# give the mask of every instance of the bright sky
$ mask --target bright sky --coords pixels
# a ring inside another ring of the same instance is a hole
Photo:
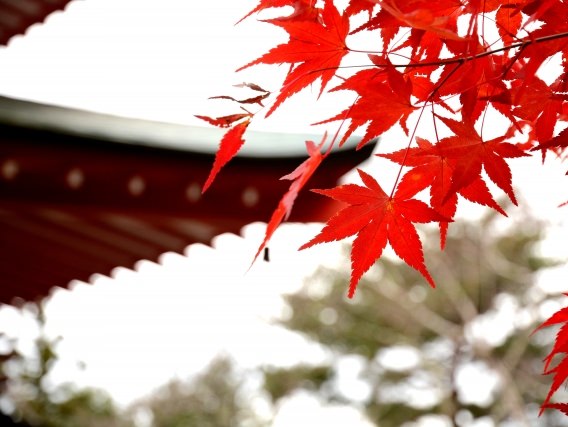
[[[253,18],[234,26],[236,22],[258,2],[252,0],[201,2],[189,2],[181,0],[165,0],[160,2],[128,0],[75,0],[64,11],[52,14],[43,24],[32,27],[26,35],[13,38],[8,48],[0,51],[0,57],[3,65],[0,92],[9,95],[121,115],[199,125],[205,125],[193,114],[224,114],[223,108],[231,108],[227,113],[234,113],[235,107],[223,101],[207,101],[213,95],[243,95],[232,85],[247,81],[261,83],[267,90],[275,90],[286,72],[286,66],[277,71],[272,67],[262,66],[235,74],[235,70],[256,58],[280,41],[284,41],[284,35],[267,24],[257,23]],[[302,113],[314,97],[307,90],[270,119],[261,123],[261,128],[276,131],[314,132]],[[321,118],[327,118],[325,105],[320,105]]]
[[[94,287],[78,283],[71,291],[56,291],[48,307],[50,334],[66,336],[60,347],[66,362],[54,373],[56,382],[71,379],[79,384],[104,387],[121,403],[126,403],[176,375],[183,377],[203,367],[219,349],[229,351],[245,366],[268,362],[283,365],[294,364],[299,353],[305,362],[326,359],[326,353],[295,335],[269,325],[265,320],[281,311],[280,292],[295,290],[319,262],[336,263],[341,262],[338,246],[325,246],[298,255],[295,249],[318,230],[315,225],[287,226],[278,232],[271,247],[271,264],[259,263],[245,276],[251,258],[264,230],[262,224],[253,224],[243,232],[244,239],[230,234],[218,237],[211,248],[200,245],[188,247],[186,256],[165,253],[159,264],[140,262],[135,271],[117,269],[112,278],[94,277]],[[211,95],[236,94],[230,85],[251,80],[273,90],[282,75],[261,68],[236,75],[232,72],[280,41],[278,32],[254,20],[232,27],[241,16],[257,4],[256,0],[201,2],[182,0],[75,0],[64,13],[53,14],[44,24],[32,27],[24,37],[15,37],[7,48],[0,48],[0,94],[115,114],[190,124],[200,124],[193,114],[218,115],[222,104],[205,100]],[[549,238],[542,246],[543,254],[568,259],[568,230],[564,225],[567,211],[555,207],[568,198],[564,164],[541,168],[537,159],[514,160],[518,187],[524,189],[520,198],[537,217],[548,219],[550,226]],[[299,407],[316,411],[320,425],[366,425],[351,408],[322,409],[319,403],[308,397],[292,402],[281,412],[277,427],[300,425],[293,415]],[[258,127],[275,131],[314,132],[305,119],[315,94],[306,91]],[[15,312],[7,307],[0,311],[0,329],[20,337],[30,332],[23,322],[15,322]],[[552,291],[566,290],[566,266],[548,272],[542,281]],[[335,103],[318,103],[317,118],[324,118],[338,110]],[[474,218],[480,210],[471,208],[464,214]],[[76,366],[81,360],[88,364],[84,371]],[[401,136],[391,132],[384,140]]]

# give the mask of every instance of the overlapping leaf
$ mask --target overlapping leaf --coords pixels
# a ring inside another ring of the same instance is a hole
[[[421,0],[377,0],[383,9],[389,13],[405,26],[434,33],[443,38],[460,40],[461,38],[457,33],[457,24],[456,24],[458,13],[461,7],[461,2],[457,0],[441,0],[437,1]]]
[[[367,12],[370,18],[372,13],[376,6],[376,2],[372,0],[349,0],[349,3],[345,10],[345,14],[348,16],[356,15],[362,12]]]
[[[538,327],[535,332],[543,328],[560,324],[562,325],[557,333],[555,342],[553,348],[545,359],[544,374],[548,375],[553,374],[553,382],[545,399],[541,407],[541,414],[546,408],[550,408],[563,410],[566,406],[557,407],[557,404],[551,404],[550,400],[553,395],[558,389],[568,378],[568,307],[564,307],[555,313]],[[555,367],[550,368],[551,363],[557,354],[562,356],[560,361]]]
[[[245,141],[243,136],[250,123],[251,114],[234,114],[234,115],[215,118],[204,116],[195,116],[217,126],[225,128],[230,126],[235,123],[224,135],[221,141],[211,170],[202,190],[204,192],[208,189],[215,179],[220,170],[238,153]]]
[[[321,150],[325,141],[325,135],[321,142],[317,145],[311,141],[306,141],[306,146],[309,157],[292,172],[280,179],[292,180],[292,182],[288,190],[281,199],[277,207],[273,213],[266,228],[265,236],[255,255],[253,262],[257,259],[259,255],[266,246],[271,237],[280,224],[289,216],[296,198],[298,194],[306,184],[322,161],[324,156]]]
[[[471,183],[455,192],[451,191],[453,174],[457,165],[456,160],[443,155],[441,148],[422,138],[417,138],[418,147],[405,149],[389,154],[377,154],[401,165],[412,167],[404,175],[398,186],[398,194],[407,197],[413,197],[424,189],[430,188],[430,203],[432,208],[448,219],[453,219],[457,208],[458,194],[470,201],[490,207],[507,216],[491,195],[487,186],[480,176],[476,176]],[[444,249],[448,226],[448,222],[440,222],[440,240],[441,248]]]
[[[270,22],[288,32],[290,38],[288,42],[271,49],[268,53],[240,68],[240,70],[256,64],[291,64],[292,68],[286,77],[281,90],[267,114],[269,115],[287,98],[303,89],[321,78],[321,93],[334,75],[343,58],[348,52],[345,40],[349,32],[349,19],[338,12],[332,0],[326,0],[321,15],[321,21],[297,20],[271,20]]]
[[[504,137],[495,138],[485,142],[469,121],[461,122],[443,117],[438,118],[449,127],[455,135],[440,140],[436,147],[425,151],[424,154],[437,154],[456,162],[451,175],[451,184],[446,198],[481,179],[481,171],[484,170],[492,181],[507,194],[513,203],[517,203],[512,184],[512,175],[509,167],[505,159],[527,156],[525,152],[515,145],[504,141]]]
[[[533,150],[544,150],[548,149],[559,150],[563,149],[568,148],[568,128],[565,128],[555,137],[533,148]]]
[[[336,121],[350,120],[350,124],[340,143],[341,145],[361,126],[368,125],[364,136],[360,142],[359,147],[364,145],[373,138],[380,135],[399,122],[406,130],[406,121],[408,117],[417,108],[411,104],[412,82],[388,64],[384,64],[384,70],[364,70],[357,73],[332,90],[350,90],[356,92],[358,97],[354,104],[335,116],[317,123],[321,124]]]
[[[315,6],[316,0],[261,0],[259,4],[242,18],[240,19],[239,23],[253,14],[260,12],[265,9],[291,6],[294,8],[294,12],[290,15],[279,19],[300,20],[309,20],[317,17],[317,10]]]
[[[352,271],[348,297],[353,297],[360,278],[382,254],[388,241],[395,252],[405,263],[419,271],[432,287],[436,286],[424,263],[422,244],[413,223],[423,223],[435,221],[448,221],[446,219],[424,203],[395,193],[392,197],[387,195],[375,179],[358,168],[359,175],[365,186],[350,184],[342,185],[330,190],[313,190],[318,193],[348,204],[350,204],[330,219],[320,233],[299,249],[304,249],[319,243],[335,241],[356,235],[351,252]]]
[[[535,136],[541,144],[545,143],[551,139],[555,128],[562,115],[564,103],[568,100],[568,94],[555,92],[543,81],[537,77],[533,77],[529,83],[521,80],[514,82],[511,92],[514,102],[517,106],[513,109],[513,114],[519,118],[532,122],[535,130]]]

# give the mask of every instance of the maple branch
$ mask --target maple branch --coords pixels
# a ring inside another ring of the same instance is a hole
[[[531,44],[541,43],[558,39],[568,37],[568,32],[565,32],[541,37],[531,40],[527,40],[509,45],[496,49],[487,51],[477,54],[459,58],[451,58],[434,62],[416,63],[412,63],[405,65],[401,64],[397,65],[401,67],[416,67],[440,65],[445,65],[455,63],[464,63],[468,61],[478,59],[495,54],[500,52],[518,48],[524,49]],[[398,67],[394,63],[393,66]]]
[[[406,64],[401,64],[391,63],[391,65],[396,68],[416,68],[423,67],[440,66],[457,63],[463,63],[481,58],[505,51],[518,48],[524,49],[530,45],[559,39],[568,37],[568,32],[559,33],[540,37],[534,39],[526,40],[499,48],[463,57],[458,57],[443,59],[438,60],[440,61],[418,62],[410,62]],[[362,68],[376,67],[381,68],[387,66],[386,65],[371,64],[373,65],[355,65],[343,66],[332,68],[326,68],[310,71],[310,73],[325,71],[331,69],[339,69]],[[385,52],[379,51],[369,51],[352,49],[348,48],[350,52],[372,54],[380,54]],[[399,56],[403,55],[397,54]]]
[[[390,198],[392,199],[397,186],[399,181],[402,174],[403,168],[405,167],[409,152],[410,152],[410,147],[415,137],[418,127],[427,104],[425,102],[419,111],[419,115],[416,121],[416,123],[410,136],[409,141],[407,145],[403,160],[398,171],[397,175],[390,194]]]

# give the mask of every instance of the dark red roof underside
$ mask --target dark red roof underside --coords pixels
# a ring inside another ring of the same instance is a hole
[[[243,226],[255,221],[267,221],[290,182],[278,180],[301,163],[302,158],[237,158],[224,169],[214,185],[204,196],[200,196],[199,188],[206,178],[213,160],[213,155],[116,143],[5,124],[0,126],[0,302],[11,303],[16,296],[26,300],[36,300],[46,295],[53,286],[65,286],[73,279],[87,281],[95,273],[107,275],[117,266],[132,268],[137,261],[144,259],[156,261],[161,253],[170,251],[181,252],[191,243],[209,243],[214,236],[226,232],[238,233]],[[325,161],[309,183],[311,188],[328,188],[335,185],[339,177],[369,157],[372,147],[357,151],[353,150],[333,154]],[[327,199],[306,191],[299,196],[290,221],[324,221],[336,207]]]
[[[43,22],[48,15],[55,11],[64,9],[71,0],[0,0],[0,45],[6,45],[12,36],[20,34],[24,34],[31,25],[38,23]]]

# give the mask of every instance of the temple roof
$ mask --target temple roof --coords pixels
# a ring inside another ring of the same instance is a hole
[[[306,156],[304,141],[311,135],[259,132],[251,134],[249,147],[224,168],[209,191],[202,196],[201,186],[210,171],[220,134],[210,129],[134,119],[52,106],[0,97],[0,261],[0,302],[11,304],[16,296],[25,300],[35,300],[47,295],[53,286],[65,286],[73,279],[88,281],[94,273],[109,275],[115,267],[132,268],[138,260],[158,261],[160,255],[169,251],[182,253],[188,245],[199,242],[209,244],[214,236],[226,232],[239,233],[243,226],[255,221],[267,221],[291,182],[278,179],[294,170]],[[370,156],[374,144],[355,151],[357,139],[353,139],[339,152],[332,153],[309,181],[309,188],[328,188],[334,186],[340,177]],[[290,221],[323,221],[338,207],[330,200],[303,190],[296,202]]]

